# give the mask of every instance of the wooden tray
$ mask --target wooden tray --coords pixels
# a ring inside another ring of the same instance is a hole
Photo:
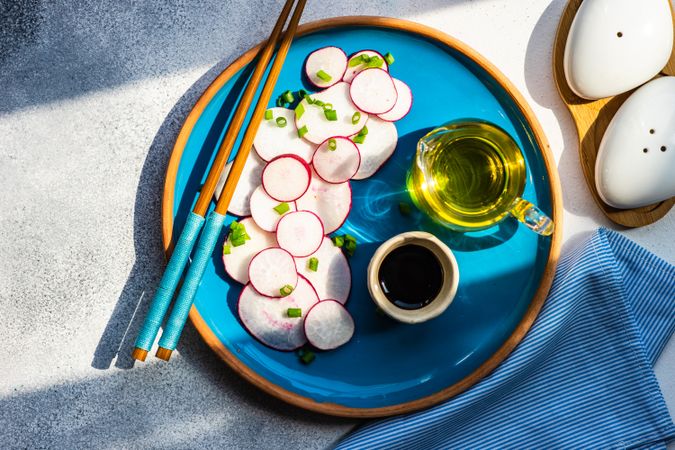
[[[553,50],[553,72],[556,85],[562,99],[568,108],[577,127],[579,139],[579,155],[582,168],[587,184],[595,201],[605,215],[615,223],[628,227],[639,227],[653,223],[666,215],[675,203],[675,197],[658,203],[638,208],[622,210],[607,205],[600,197],[597,191],[595,181],[595,164],[598,150],[606,129],[619,108],[633,91],[613,97],[592,101],[578,97],[569,87],[566,81],[563,63],[565,47],[569,30],[577,11],[583,0],[570,0],[563,13],[558,27]],[[668,64],[658,76],[675,75],[675,49]]]
[[[396,61],[390,71],[410,85],[416,98],[409,116],[396,123],[399,136],[398,147],[390,160],[370,179],[352,182],[353,209],[339,232],[355,235],[360,245],[350,261],[353,283],[347,307],[356,321],[356,334],[348,344],[334,351],[319,353],[312,364],[304,366],[295,354],[269,349],[248,335],[237,317],[237,300],[241,287],[224,273],[220,249],[216,249],[203,277],[190,314],[191,321],[211,348],[238,373],[261,389],[290,403],[325,414],[355,417],[378,417],[399,414],[429,407],[464,391],[496,368],[524,337],[540,311],[552,282],[562,238],[562,201],[555,163],[544,135],[532,111],[510,82],[489,62],[462,43],[434,29],[403,20],[374,17],[343,17],[310,23],[300,27],[281,72],[274,94],[306,87],[300,75],[305,57],[315,48],[337,44],[348,53],[368,47],[394,54]],[[411,164],[418,138],[445,121],[464,117],[480,118],[500,124],[521,146],[528,168],[524,197],[538,204],[554,221],[557,229],[552,237],[540,237],[511,219],[483,232],[462,234],[432,227],[421,214],[401,215],[397,205],[409,198],[405,189],[405,175]],[[418,229],[432,231],[454,250],[460,267],[459,291],[449,309],[440,317],[420,325],[402,325],[378,313],[367,291],[365,278],[368,261],[381,242],[398,233]],[[177,139],[168,166],[163,201],[163,238],[166,248],[181,229],[195,197],[250,68],[256,48],[245,53],[212,82],[194,106]]]

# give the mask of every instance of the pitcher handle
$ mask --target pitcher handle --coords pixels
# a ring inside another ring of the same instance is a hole
[[[510,214],[534,232],[544,236],[548,236],[552,234],[554,230],[554,223],[547,215],[536,206],[530,202],[521,198],[516,198],[512,204],[510,210]]]

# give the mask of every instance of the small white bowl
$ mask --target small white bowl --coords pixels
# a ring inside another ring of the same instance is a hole
[[[376,250],[368,266],[368,288],[371,296],[376,305],[390,317],[404,323],[413,324],[421,323],[436,317],[443,313],[452,302],[456,294],[459,281],[459,269],[453,253],[446,245],[433,235],[427,232],[415,231],[400,234],[386,241]],[[407,244],[415,244],[429,249],[437,258],[441,265],[443,272],[443,283],[437,297],[424,307],[418,309],[410,310],[400,308],[388,300],[382,290],[379,280],[378,273],[383,260],[392,250]]]

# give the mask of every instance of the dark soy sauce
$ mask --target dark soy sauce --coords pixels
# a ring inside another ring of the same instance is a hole
[[[399,247],[390,252],[381,263],[378,273],[379,283],[387,299],[397,307],[408,310],[419,309],[429,304],[439,293],[442,287],[444,274],[441,263],[431,250],[417,244],[408,244]]]

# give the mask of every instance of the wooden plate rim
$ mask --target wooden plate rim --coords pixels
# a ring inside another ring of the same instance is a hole
[[[598,136],[602,137],[611,118],[601,117],[608,114],[613,117],[615,112],[637,88],[623,94],[593,101],[584,99],[575,95],[568,85],[564,73],[564,53],[568,34],[575,16],[583,0],[569,0],[564,9],[559,22],[554,41],[552,60],[553,74],[556,88],[562,101],[568,109],[577,130],[579,144],[578,151],[581,168],[589,190],[595,202],[606,217],[619,225],[631,228],[644,226],[655,222],[665,216],[675,204],[675,197],[654,204],[632,209],[617,209],[606,204],[598,194],[595,182],[595,165],[599,144],[595,145],[598,141]],[[667,70],[672,71],[675,66],[675,47],[669,62],[659,76],[668,75]],[[585,122],[579,116],[582,109],[589,120],[592,115],[592,124],[584,131]],[[593,140],[593,151],[585,151],[589,139]],[[673,22],[675,26],[675,11],[669,1],[673,14]]]
[[[494,370],[511,352],[528,332],[542,307],[551,285],[559,256],[562,236],[562,196],[555,162],[540,124],[522,96],[507,78],[488,61],[474,50],[458,40],[433,28],[403,19],[365,16],[347,16],[321,20],[305,24],[298,28],[297,36],[331,28],[354,26],[385,28],[405,31],[437,41],[466,55],[493,77],[510,96],[526,119],[542,152],[548,174],[552,207],[552,216],[556,229],[553,235],[549,255],[539,286],[523,318],[512,334],[494,354],[473,372],[458,382],[427,397],[386,407],[366,408],[349,407],[332,403],[321,403],[287,390],[272,383],[249,368],[224,346],[207,325],[195,307],[191,308],[189,317],[201,336],[214,352],[239,374],[257,387],[284,401],[308,410],[329,415],[356,418],[367,418],[382,417],[411,412],[429,407],[463,392]],[[187,117],[176,140],[167,168],[162,203],[162,236],[165,249],[170,254],[173,220],[173,201],[176,176],[184,148],[195,124],[206,106],[221,87],[243,66],[252,60],[261,44],[246,52],[222,72],[204,92]]]

